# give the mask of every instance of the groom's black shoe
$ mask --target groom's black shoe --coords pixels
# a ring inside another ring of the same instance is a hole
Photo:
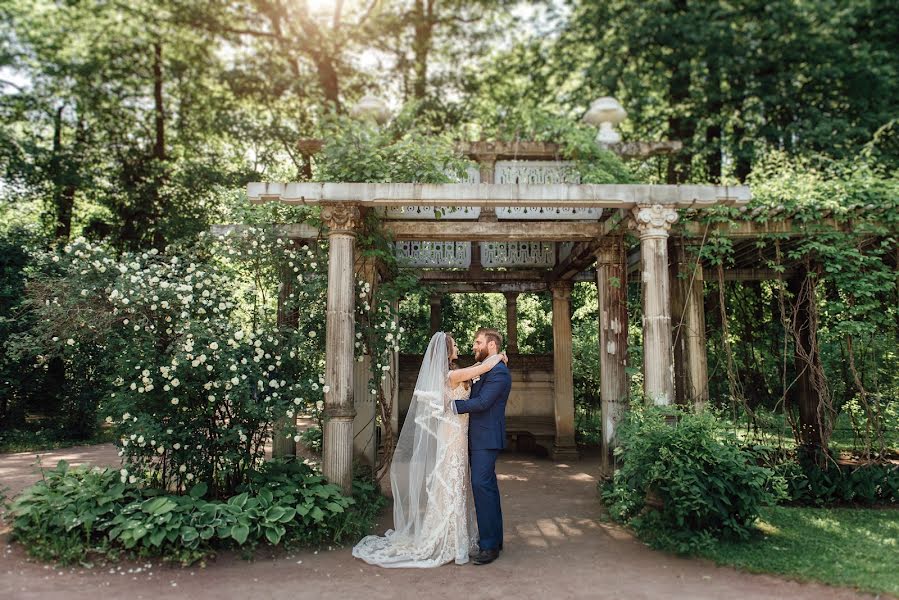
[[[479,554],[480,554],[481,550],[480,549],[476,551],[474,551],[469,553],[469,558],[473,558]],[[498,549],[500,553],[503,551],[503,545],[501,542]]]
[[[488,550],[482,550],[477,553],[473,558],[473,563],[476,565],[483,565],[488,564],[492,562],[498,558],[499,554],[499,549],[490,549]]]

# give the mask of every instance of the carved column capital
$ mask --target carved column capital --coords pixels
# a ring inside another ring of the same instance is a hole
[[[559,280],[551,283],[549,286],[552,292],[554,300],[569,300],[573,286],[572,282],[567,280]]]
[[[336,234],[355,235],[355,230],[361,223],[361,212],[357,206],[353,204],[340,203],[324,205],[321,211],[321,216],[322,220],[329,230],[329,235]]]
[[[633,221],[640,235],[641,239],[653,237],[667,238],[671,227],[678,219],[678,214],[675,208],[670,205],[652,204],[650,205],[638,205],[632,208]]]

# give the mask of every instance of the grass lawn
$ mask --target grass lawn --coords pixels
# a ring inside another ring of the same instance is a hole
[[[62,434],[57,430],[42,428],[0,430],[0,454],[9,453],[27,452],[62,448],[79,445],[86,445],[113,442],[115,438],[111,429],[101,429],[90,439],[73,439]]]
[[[851,586],[866,591],[899,595],[899,508],[870,509],[852,508],[819,508],[775,507],[765,509],[757,526],[760,534],[751,541],[742,543],[723,542],[703,555],[720,564],[730,565],[750,571],[777,574],[803,580],[812,580],[834,585]]]

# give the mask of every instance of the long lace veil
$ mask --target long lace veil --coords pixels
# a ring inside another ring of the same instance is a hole
[[[390,479],[394,500],[394,531],[387,536],[401,539],[406,542],[417,539],[423,534],[424,518],[427,512],[429,500],[437,497],[436,486],[447,486],[441,475],[440,465],[446,455],[447,427],[460,428],[457,418],[448,407],[447,378],[449,369],[446,333],[438,332],[431,339],[420,370],[409,409],[398,440],[390,470]]]

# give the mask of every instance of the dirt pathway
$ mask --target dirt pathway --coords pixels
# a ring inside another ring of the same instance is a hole
[[[0,559],[0,599],[53,598],[72,600],[102,597],[155,598],[248,598],[423,599],[562,598],[692,598],[787,598],[820,600],[865,597],[852,591],[815,584],[805,584],[718,567],[708,561],[681,559],[650,550],[618,526],[602,521],[595,491],[598,462],[594,457],[567,465],[521,455],[508,455],[498,465],[505,521],[505,551],[497,562],[483,567],[449,565],[431,570],[389,570],[372,567],[352,558],[349,547],[276,556],[261,554],[251,563],[229,553],[201,568],[162,567],[155,560],[86,569],[61,569],[28,560],[22,549],[4,539]],[[102,445],[45,452],[43,466],[53,466],[61,457],[73,464],[117,465],[119,460],[112,445]],[[39,477],[33,469],[34,453],[0,455],[0,481],[16,493]],[[379,528],[390,526],[389,508],[383,514]]]

